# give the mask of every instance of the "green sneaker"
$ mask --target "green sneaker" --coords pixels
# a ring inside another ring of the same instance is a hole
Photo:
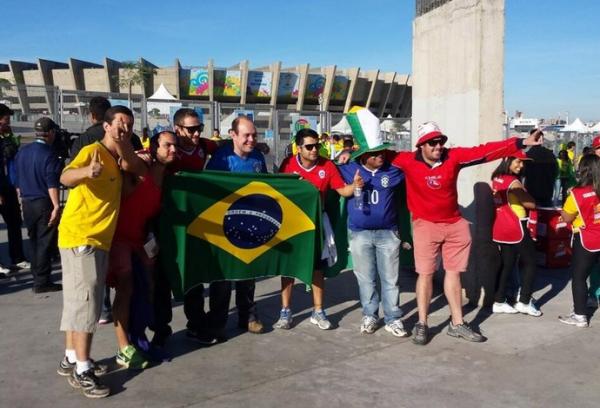
[[[139,370],[143,369],[147,367],[149,363],[140,351],[136,349],[133,345],[129,345],[118,351],[116,358],[116,363],[119,365],[130,369]]]

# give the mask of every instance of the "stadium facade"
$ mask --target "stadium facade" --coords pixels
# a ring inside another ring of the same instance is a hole
[[[148,98],[163,84],[170,94],[180,100],[266,105],[281,109],[287,109],[300,111],[317,110],[342,113],[346,112],[354,105],[366,106],[380,117],[411,117],[411,77],[406,74],[376,70],[365,71],[358,67],[342,69],[335,66],[311,67],[308,63],[292,67],[282,67],[281,61],[262,67],[250,68],[248,60],[227,68],[216,67],[211,59],[205,66],[193,67],[183,67],[178,59],[170,67],[159,67],[142,58],[136,62],[155,71],[148,75],[143,86],[133,85],[132,91],[137,97]],[[66,62],[62,62],[39,59],[35,62],[10,61],[0,64],[0,78],[13,84],[16,91],[11,100],[11,108],[26,113],[46,111],[51,113],[58,108],[55,99],[56,89],[67,91],[119,94],[127,94],[129,88],[120,80],[129,74],[125,63],[107,58],[100,64],[71,58]],[[28,91],[34,87],[45,91]]]

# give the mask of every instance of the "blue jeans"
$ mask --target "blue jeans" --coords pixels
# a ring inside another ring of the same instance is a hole
[[[402,317],[402,311],[399,306],[399,287],[398,282],[399,270],[400,240],[397,235],[397,231],[389,230],[364,230],[362,231],[349,231],[348,233],[354,268],[354,272],[358,282],[363,315],[378,318],[378,313],[380,297],[376,287],[377,275],[380,280],[382,293],[381,297],[384,315],[384,320],[386,324]]]

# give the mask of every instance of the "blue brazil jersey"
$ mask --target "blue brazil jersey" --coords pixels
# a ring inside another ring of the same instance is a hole
[[[362,209],[357,208],[355,201],[357,198],[352,197],[347,200],[348,220],[348,228],[353,231],[383,229],[392,229],[397,228],[397,213],[394,196],[396,189],[404,179],[404,174],[397,168],[386,162],[380,169],[373,171],[369,170],[357,162],[353,161],[348,164],[340,166],[339,169],[346,183],[351,184],[353,180],[357,168],[365,184],[363,188],[362,200],[363,202]]]
[[[218,149],[211,158],[206,167],[207,170],[216,170],[246,173],[267,173],[266,165],[263,154],[255,149],[245,158],[243,158],[234,153],[232,144],[226,144]]]

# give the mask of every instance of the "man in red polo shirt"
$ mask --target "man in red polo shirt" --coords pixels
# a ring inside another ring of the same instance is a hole
[[[298,155],[285,158],[280,167],[280,172],[297,174],[314,185],[320,192],[322,203],[324,202],[327,191],[331,188],[346,198],[353,195],[354,189],[363,187],[363,181],[357,170],[352,184],[346,184],[333,162],[319,156],[319,135],[312,129],[302,129],[295,135],[295,142],[298,148]],[[321,270],[322,262],[320,254],[316,254],[315,267],[312,285],[314,309],[311,316],[310,321],[321,329],[326,330],[332,327],[327,317],[323,308],[324,276]],[[290,308],[292,289],[294,278],[282,276],[282,308],[279,319],[273,327],[283,329],[290,329],[292,321],[292,314]]]
[[[420,345],[426,344],[429,339],[427,320],[433,285],[433,275],[437,267],[437,258],[441,255],[445,271],[444,290],[451,312],[451,320],[448,331],[448,335],[475,342],[486,341],[482,335],[473,331],[463,320],[462,307],[462,291],[460,275],[467,267],[471,241],[469,223],[461,216],[458,206],[457,180],[459,171],[464,167],[491,161],[508,156],[525,147],[541,144],[541,132],[535,132],[525,139],[515,138],[468,148],[461,147],[444,148],[447,139],[435,122],[426,122],[418,127],[418,135],[417,150],[413,152],[401,152],[395,155],[391,164],[403,170],[406,178],[408,207],[412,214],[415,264],[418,275],[416,290],[419,320],[414,329],[413,342]]]

